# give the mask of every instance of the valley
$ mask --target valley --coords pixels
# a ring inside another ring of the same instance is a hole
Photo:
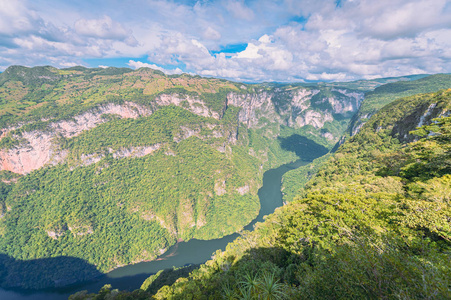
[[[308,236],[304,247],[295,242],[299,225],[302,232],[315,232],[321,222],[315,211],[304,216],[305,201],[311,209],[321,211],[326,191],[341,201],[350,201],[347,205],[359,207],[361,199],[381,198],[392,206],[390,189],[402,196],[405,190],[416,198],[412,184],[421,187],[434,177],[417,182],[400,169],[410,167],[408,159],[402,160],[406,165],[396,165],[391,151],[402,151],[400,146],[420,140],[413,132],[418,127],[435,123],[432,119],[449,115],[449,91],[436,91],[451,88],[451,76],[447,74],[376,81],[347,83],[295,84],[247,84],[189,75],[168,75],[146,68],[136,70],[111,68],[104,69],[33,67],[12,66],[0,74],[0,193],[0,283],[3,288],[25,290],[59,289],[98,277],[104,278],[87,289],[94,293],[111,279],[100,276],[105,273],[120,277],[134,275],[138,272],[149,274],[170,266],[172,259],[180,261],[177,266],[205,262],[216,249],[221,249],[203,269],[234,252],[231,262],[243,256],[242,241],[253,237],[252,247],[272,247],[299,254],[312,243],[320,245],[319,249],[330,249],[346,235],[328,227],[322,234]],[[348,217],[369,230],[387,232],[385,220]],[[123,289],[136,289],[146,276],[140,275],[140,279],[116,280],[114,286]],[[349,186],[364,185],[354,200],[348,200]],[[37,278],[23,268],[36,271],[47,265],[55,267]],[[286,232],[271,224],[281,213],[286,224]],[[80,271],[69,273],[60,258],[80,266]],[[375,175],[368,157],[385,166]],[[446,185],[447,164],[435,176]],[[163,262],[155,259],[173,253],[174,246],[179,254]],[[291,171],[288,164],[296,161],[305,165]],[[285,203],[283,207],[264,221],[263,217]],[[308,226],[295,223],[302,219],[310,220]],[[379,211],[379,204],[372,204],[370,211]],[[257,220],[257,232],[248,233]],[[440,236],[441,229],[429,229]],[[409,185],[399,178],[415,181]],[[437,92],[432,96],[415,94]],[[282,236],[284,242],[273,242]],[[202,246],[211,242],[212,248]]]

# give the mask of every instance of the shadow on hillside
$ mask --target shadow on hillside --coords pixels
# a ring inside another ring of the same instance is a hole
[[[33,290],[55,288],[63,287],[85,281],[91,280],[102,275],[95,266],[90,264],[83,260],[78,258],[64,256],[52,258],[46,258],[27,260],[17,260],[4,254],[0,254],[0,286],[7,289],[28,290]]]
[[[306,161],[311,161],[328,153],[329,151],[327,148],[303,136],[296,134],[294,134],[286,138],[278,137],[279,142],[282,148],[285,150],[293,152],[303,160]]]

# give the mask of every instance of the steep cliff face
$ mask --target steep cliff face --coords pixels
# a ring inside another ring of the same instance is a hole
[[[212,117],[219,120],[220,116],[219,113],[212,110],[198,97],[188,96],[190,95],[176,94],[163,94],[158,96],[155,100],[156,104],[160,106],[173,105],[179,106],[184,108],[192,112],[197,115],[205,117]]]
[[[408,143],[419,139],[419,137],[415,135],[409,133],[421,126],[426,125],[432,124],[434,123],[433,119],[436,118],[449,116],[450,112],[451,106],[449,102],[445,102],[438,100],[431,102],[425,102],[418,106],[413,110],[406,108],[405,115],[394,123],[391,133],[392,136],[398,139],[403,143]],[[378,131],[385,127],[384,125],[381,125],[375,129]]]
[[[299,128],[308,125],[318,129],[323,127],[326,122],[331,122],[335,119],[333,115],[351,115],[357,112],[363,99],[363,93],[351,91],[344,89],[332,89],[333,95],[329,96],[321,96],[319,89],[301,87],[289,90],[276,88],[270,91],[265,91],[248,94],[244,94],[231,93],[227,95],[228,105],[234,105],[242,108],[239,115],[239,120],[251,128],[257,128],[261,117],[265,117],[268,121],[285,125],[295,128]],[[316,94],[320,96],[315,98]]]

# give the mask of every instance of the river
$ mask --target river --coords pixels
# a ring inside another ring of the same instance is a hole
[[[143,262],[118,268],[91,282],[86,282],[73,286],[45,291],[0,290],[0,300],[56,300],[67,299],[70,295],[82,290],[86,290],[91,293],[97,292],[106,284],[111,284],[113,288],[124,290],[133,290],[138,289],[146,278],[162,269],[176,267],[180,267],[189,264],[198,264],[209,260],[214,252],[219,249],[224,250],[227,244],[231,242],[237,238],[240,234],[236,233],[219,239],[211,240],[199,240],[193,239],[186,242],[180,242],[173,246],[157,260],[149,262]],[[280,167],[266,171],[263,176],[263,184],[258,193],[261,204],[259,215],[249,224],[243,229],[252,231],[256,222],[262,222],[264,216],[273,213],[276,208],[283,205],[281,189],[281,180],[283,175],[288,171],[310,163],[306,161],[298,160],[298,161],[280,166]]]

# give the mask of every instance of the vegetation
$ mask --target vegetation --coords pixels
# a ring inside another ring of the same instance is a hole
[[[328,154],[314,160],[309,164],[287,172],[283,176],[282,186],[283,198],[284,203],[288,203],[293,201],[295,197],[300,195],[305,196],[305,185],[317,174],[323,163],[327,162],[331,155],[332,154]]]
[[[377,113],[356,136],[350,139],[320,167],[316,176],[305,185],[304,191],[291,202],[271,215],[252,232],[245,232],[224,251],[217,251],[214,258],[171,285],[162,286],[156,294],[140,291],[115,293],[116,299],[129,299],[136,295],[158,299],[338,299],[360,298],[379,299],[450,299],[451,269],[451,229],[449,221],[451,217],[451,117],[434,118],[431,123],[413,131],[414,140],[404,139],[398,128],[402,120],[422,115],[432,103],[438,108],[434,115],[438,116],[451,109],[451,91],[441,91],[434,94],[420,95],[399,100]],[[112,297],[111,291],[105,291],[102,297]],[[411,126],[408,122],[403,130],[409,130]]]
[[[15,66],[0,74],[0,126],[11,130],[0,140],[0,149],[7,150],[28,146],[22,136],[26,131],[52,135],[54,122],[73,119],[84,112],[98,113],[110,103],[122,105],[131,101],[147,109],[151,115],[133,119],[111,114],[102,115],[103,123],[74,137],[55,134],[52,145],[54,151],[65,155],[64,163],[39,169],[23,176],[15,176],[3,171],[0,186],[0,252],[8,258],[1,282],[9,287],[13,277],[20,273],[21,288],[41,288],[52,281],[47,278],[38,282],[26,272],[13,272],[21,262],[64,256],[82,259],[104,272],[121,265],[153,259],[179,239],[213,239],[238,231],[258,214],[259,206],[257,192],[264,170],[301,158],[308,160],[311,153],[299,154],[283,145],[283,140],[295,134],[296,130],[263,119],[264,126],[250,129],[238,123],[239,108],[226,104],[226,95],[232,91],[239,93],[254,92],[256,87],[233,83],[228,81],[188,76],[170,76],[148,69],[87,69],[79,67],[59,70],[51,67],[28,68]],[[219,118],[202,117],[185,109],[195,110],[197,103],[218,114]],[[158,98],[165,94],[186,98],[178,106],[163,104]]]

